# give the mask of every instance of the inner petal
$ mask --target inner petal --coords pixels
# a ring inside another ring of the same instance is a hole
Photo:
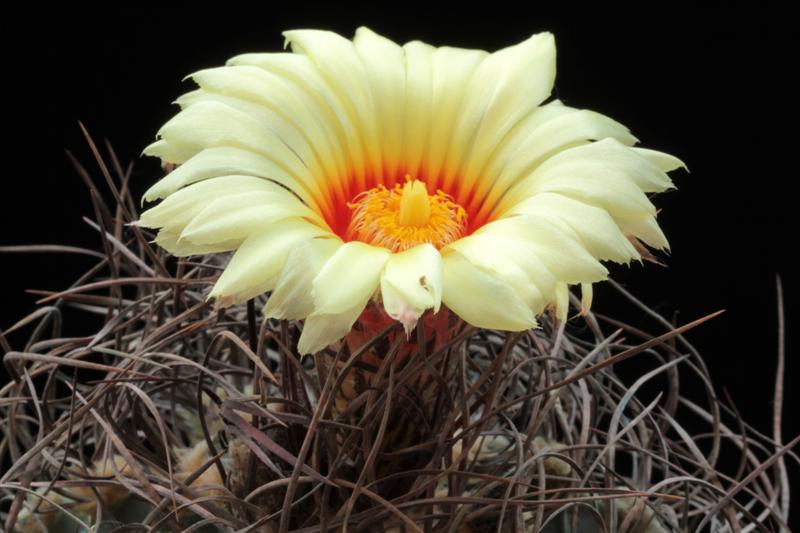
[[[424,243],[428,243],[439,249],[465,235],[467,228],[467,215],[465,210],[453,201],[452,197],[440,190],[433,194],[429,194],[424,183],[407,176],[405,184],[399,184],[390,189],[381,184],[357,195],[347,204],[350,210],[350,220],[344,236],[347,241],[355,240],[386,248],[394,252],[400,252]]]

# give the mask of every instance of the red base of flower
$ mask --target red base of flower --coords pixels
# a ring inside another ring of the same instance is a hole
[[[349,349],[352,354],[396,321],[387,314],[382,307],[374,303],[370,303],[363,311],[350,333],[345,338]],[[437,350],[453,337],[455,326],[452,322],[459,319],[445,307],[441,307],[438,313],[426,312],[420,320],[423,326],[426,348],[429,352]],[[405,364],[408,358],[419,351],[418,340],[418,335],[416,330],[408,337],[401,327],[387,334],[385,341],[378,343],[376,347],[364,354],[362,362],[378,367],[390,348],[401,336],[406,339],[400,345],[395,359],[399,365]]]

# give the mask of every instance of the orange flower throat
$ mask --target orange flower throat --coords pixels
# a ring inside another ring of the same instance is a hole
[[[434,195],[429,195],[424,183],[407,176],[405,184],[388,189],[383,184],[358,194],[348,205],[352,212],[347,234],[348,240],[356,240],[387,248],[394,252],[400,252],[411,248],[419,244],[428,243],[439,249],[464,236],[467,226],[467,215],[464,209],[453,201],[452,197],[439,190]]]

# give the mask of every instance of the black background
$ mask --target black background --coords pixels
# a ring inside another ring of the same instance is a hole
[[[699,9],[647,3],[606,11],[573,4],[561,9],[488,3],[481,6],[392,4],[351,7],[335,4],[237,4],[224,2],[203,4],[55,9],[31,6],[4,21],[4,85],[12,91],[4,100],[3,176],[0,244],[57,243],[98,246],[94,233],[80,218],[92,215],[88,195],[63,154],[67,148],[88,164],[92,162],[76,122],[81,119],[96,138],[109,138],[125,162],[134,159],[176,109],[169,103],[192,86],[181,78],[198,69],[222,64],[229,56],[248,51],[277,51],[282,45],[281,30],[302,27],[328,28],[349,36],[363,23],[399,42],[418,38],[427,42],[495,50],[547,29],[555,33],[558,50],[557,96],[569,105],[594,109],[623,122],[648,146],[680,156],[692,171],[674,173],[678,190],[656,198],[660,221],[673,247],[666,266],[613,267],[612,274],[643,301],[682,323],[719,309],[728,312],[689,335],[706,358],[718,391],[728,390],[747,422],[770,434],[777,348],[776,275],[783,276],[788,334],[784,442],[800,432],[797,413],[800,366],[792,355],[797,349],[797,284],[794,258],[797,201],[791,192],[797,177],[797,87],[789,80],[796,66],[796,36],[791,33],[790,14],[763,7],[721,5]],[[34,298],[23,289],[62,289],[89,264],[86,260],[43,256],[1,255],[3,298],[0,308],[0,327],[5,328],[34,307]],[[596,289],[596,310],[635,319],[638,313],[620,305],[607,286]],[[156,162],[138,159],[133,187],[139,195],[159,174]],[[76,331],[89,324],[71,324]]]

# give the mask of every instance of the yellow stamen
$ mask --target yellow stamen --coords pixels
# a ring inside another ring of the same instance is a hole
[[[358,194],[348,206],[353,210],[346,238],[388,248],[396,253],[426,242],[440,249],[465,234],[467,215],[463,208],[454,202],[450,196],[441,191],[429,196],[425,184],[407,177],[407,183],[388,189],[381,185]]]

